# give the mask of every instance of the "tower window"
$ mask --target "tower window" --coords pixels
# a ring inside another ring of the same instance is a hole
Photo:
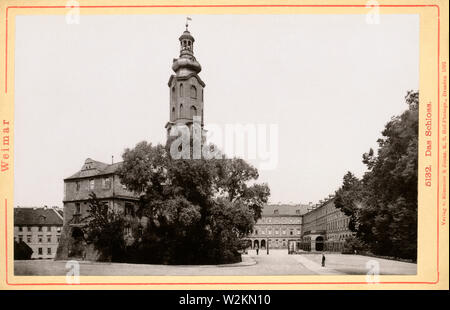
[[[172,107],[172,111],[171,116],[172,116],[172,120],[175,119],[175,107]]]
[[[190,117],[192,118],[197,115],[197,110],[195,106],[191,106],[190,111]]]
[[[180,84],[179,96],[182,97],[183,95],[183,84]]]
[[[190,97],[196,99],[197,97],[197,90],[195,86],[193,85],[191,85],[190,93]]]
[[[179,117],[182,118],[183,114],[183,106],[184,105],[180,104]]]

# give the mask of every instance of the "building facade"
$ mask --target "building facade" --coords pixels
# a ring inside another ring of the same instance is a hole
[[[330,198],[321,203],[303,216],[303,223],[302,246],[304,250],[321,251],[341,251],[346,238],[353,236],[353,232],[349,228],[350,218],[341,211],[335,207],[334,200],[331,196]]]
[[[85,235],[84,226],[85,228],[86,222],[82,220],[89,215],[89,201],[93,194],[113,211],[123,213],[127,220],[127,225],[124,233],[126,242],[131,243],[133,240],[133,231],[141,229],[142,225],[145,225],[145,219],[137,217],[136,214],[138,207],[137,203],[138,199],[137,195],[129,191],[121,183],[117,172],[122,163],[108,164],[93,160],[88,157],[79,171],[64,180],[64,198],[63,202],[64,218],[64,224],[62,236],[56,259],[65,259],[74,258],[96,260],[98,255],[92,246],[86,245],[84,241]]]
[[[262,215],[255,225],[252,234],[247,239],[251,248],[268,249],[287,249],[290,243],[301,241],[302,229],[302,215],[306,213],[308,205],[286,205],[276,204],[274,205],[265,205],[262,210]]]
[[[342,250],[346,238],[353,236],[353,232],[349,228],[350,218],[334,206],[334,198],[330,197],[328,199],[316,205],[265,205],[262,211],[262,217],[257,221],[251,234],[246,238],[250,248],[268,249],[283,249],[311,251],[333,251],[338,252]]]
[[[23,207],[14,208],[14,237],[16,242],[25,242],[32,250],[31,259],[53,259],[55,256],[62,232],[63,222],[63,217],[57,208],[53,207],[49,208],[45,207],[38,208],[34,207],[27,208]]]

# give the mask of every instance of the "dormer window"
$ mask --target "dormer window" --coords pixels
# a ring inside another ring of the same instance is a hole
[[[276,208],[274,211],[274,214],[279,214],[279,212]]]

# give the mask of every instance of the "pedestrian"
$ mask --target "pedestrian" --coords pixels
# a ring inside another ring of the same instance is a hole
[[[256,252],[258,256],[259,254],[259,247],[257,244],[256,248]]]
[[[326,259],[324,254],[322,254],[322,267],[325,267],[325,259]]]

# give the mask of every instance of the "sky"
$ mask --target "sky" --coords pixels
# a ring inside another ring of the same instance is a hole
[[[367,169],[362,163],[362,154],[372,148],[377,148],[377,141],[386,123],[407,108],[404,98],[407,91],[419,88],[419,15],[381,15],[379,24],[367,24],[364,15],[192,15],[189,29],[195,38],[194,53],[203,68],[199,75],[206,84],[204,95],[204,118],[206,124],[250,124],[275,125],[277,129],[276,168],[260,171],[258,182],[267,182],[271,190],[270,203],[315,203],[333,193],[341,185],[343,176],[348,170],[360,177]],[[133,147],[140,141],[163,143],[166,137],[165,125],[169,117],[169,90],[167,83],[171,74],[172,59],[179,56],[179,37],[184,30],[185,15],[81,15],[79,24],[67,24],[64,16],[20,16],[16,16],[14,83],[15,105],[14,148],[14,206],[63,206],[63,180],[81,169],[85,159],[90,158],[107,163],[120,161],[124,149]]]

